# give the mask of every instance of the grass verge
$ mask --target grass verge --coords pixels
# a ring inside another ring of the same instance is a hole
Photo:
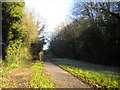
[[[0,74],[1,72],[1,80],[0,87],[6,87],[10,86],[10,82],[5,82],[3,81],[8,79],[8,75],[7,75],[10,71],[15,69],[18,68],[25,66],[27,63],[26,62],[21,60],[22,61],[11,63],[7,63],[3,61],[1,61],[1,69]]]
[[[37,61],[31,68],[31,69],[36,71],[35,72],[32,77],[32,78],[29,83],[30,86],[36,88],[53,88],[53,86],[52,82],[50,82],[48,77],[44,74],[43,69],[43,62],[41,61]]]
[[[3,61],[1,65],[2,67],[1,66],[2,71],[1,69],[2,76],[3,76],[11,70],[22,67],[26,65],[26,62],[21,60],[22,61],[10,63],[7,63]]]
[[[120,88],[119,83],[120,85],[120,68],[110,67],[107,66],[94,64],[82,62],[83,61],[77,61],[68,59],[54,58],[53,57],[52,61],[59,66],[64,69],[68,71],[72,74],[86,82],[91,85],[97,88]]]

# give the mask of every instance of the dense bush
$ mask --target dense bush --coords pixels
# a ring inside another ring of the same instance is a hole
[[[33,55],[33,52],[37,53],[37,51],[35,52],[36,49],[32,49],[31,44],[35,43],[36,41],[40,42],[42,42],[38,40],[38,36],[39,32],[37,29],[37,27],[39,26],[35,25],[32,14],[28,12],[25,12],[24,3],[25,2],[3,2],[2,5],[2,17],[3,15],[2,24],[2,39],[3,41],[6,45],[3,46],[2,54],[3,56],[3,60],[5,61],[6,65],[14,65],[11,67],[16,67],[20,65],[23,61],[32,59],[34,57],[38,57]],[[40,50],[43,44],[41,43],[40,43],[39,48]]]

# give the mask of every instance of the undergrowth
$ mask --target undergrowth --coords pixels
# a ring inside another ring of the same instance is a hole
[[[6,65],[3,61],[2,63],[2,67],[1,71],[2,75],[3,76],[11,70],[18,68],[19,68],[26,65],[26,62],[21,60],[21,62],[20,60],[18,64],[18,62],[12,63],[8,63],[10,64],[7,63]]]
[[[8,72],[14,69],[22,67],[26,65],[26,62],[22,60],[18,61],[20,62],[9,63],[5,63],[7,62],[2,61],[1,74],[2,80],[7,79],[8,79],[8,76],[5,74],[10,73]],[[2,81],[0,86],[10,86],[10,83],[8,81],[7,83]]]

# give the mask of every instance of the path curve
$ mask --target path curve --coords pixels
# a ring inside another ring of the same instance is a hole
[[[44,62],[44,70],[46,74],[49,78],[52,83],[53,81],[54,86],[57,88],[89,88],[91,87],[85,84],[81,81],[66,71],[62,69],[56,65],[52,63],[47,61],[48,62]]]

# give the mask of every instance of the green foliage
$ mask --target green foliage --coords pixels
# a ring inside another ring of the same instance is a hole
[[[101,3],[83,2],[78,2],[80,1],[76,2],[75,7],[72,12],[76,19],[73,19],[70,23],[60,27],[60,28],[57,29],[58,32],[57,33],[52,39],[50,43],[49,50],[53,54],[57,57],[69,58],[73,58],[79,60],[96,63],[107,65],[116,66],[120,66],[119,62],[120,56],[120,31],[120,24],[119,3],[110,3],[104,2],[106,3],[99,2]]]
[[[37,41],[39,32],[38,33],[37,28],[33,19],[33,17],[31,13],[27,12],[24,11],[24,2],[3,2],[2,5],[2,12],[3,16],[2,23],[2,39],[3,41],[6,45],[3,46],[3,52],[2,50],[4,63],[3,66],[11,68],[15,68],[21,66],[19,65],[26,61],[24,60],[29,60],[33,59],[33,50],[31,46],[31,44]],[[43,44],[39,43],[39,48],[40,50]],[[35,53],[37,53],[36,51]]]
[[[23,12],[24,3],[22,2],[4,2],[2,3],[2,7],[3,21],[2,19],[3,23],[2,24],[3,28],[2,32],[3,40],[3,42],[7,45],[3,47],[3,59],[7,60],[4,62],[8,64],[3,64],[10,67],[8,68],[13,68],[17,67],[26,59],[25,56],[23,58],[22,55],[23,53],[21,52],[22,48],[24,50],[22,45],[23,41],[22,37],[23,38],[24,36],[22,32],[21,34],[22,29],[21,26],[21,22],[22,16],[23,18],[25,14]]]
[[[84,81],[95,87],[100,88],[120,88],[119,84],[120,82],[119,78],[120,78],[119,68],[108,67],[106,66],[94,64],[82,62],[77,61],[73,60],[67,59],[53,58],[52,61],[59,66],[68,71],[74,75],[78,77]]]
[[[33,59],[38,59],[39,57],[39,53],[42,49],[44,42],[40,41],[41,40],[36,40],[35,42],[31,44],[31,52],[33,56]]]
[[[39,61],[37,61],[32,67],[31,69],[36,71],[35,72],[32,77],[32,78],[29,83],[31,87],[38,88],[53,88],[53,86],[52,82],[50,82],[48,78],[43,72],[43,62]]]
[[[16,40],[15,41],[11,41],[8,46],[7,51],[7,56],[6,56],[8,64],[9,63],[16,63],[16,66],[18,62],[19,64],[19,60],[20,61],[23,60],[21,61],[27,60],[31,58],[29,50],[30,49],[24,46],[21,45],[23,45],[22,42],[23,41],[18,40],[20,41]]]

